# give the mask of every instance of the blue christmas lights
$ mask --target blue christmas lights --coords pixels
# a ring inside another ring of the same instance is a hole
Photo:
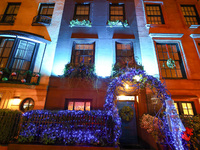
[[[168,144],[172,149],[172,147],[177,150],[184,150],[182,142],[181,133],[186,130],[185,129],[176,111],[170,94],[164,85],[156,78],[152,76],[146,75],[146,73],[142,70],[137,70],[133,68],[131,69],[128,68],[122,75],[112,80],[108,87],[106,99],[105,104],[104,106],[106,111],[111,111],[110,114],[112,114],[114,118],[115,122],[115,128],[114,126],[115,134],[115,139],[113,139],[117,142],[120,136],[120,133],[121,121],[117,111],[116,104],[117,97],[116,99],[117,92],[116,89],[120,86],[124,88],[123,82],[124,83],[129,82],[133,83],[129,86],[135,87],[135,90],[139,90],[137,89],[142,88],[148,87],[151,89],[155,89],[157,96],[161,101],[163,105],[162,109],[164,109],[165,116],[161,117],[157,116],[161,121],[164,127],[160,128],[161,133],[163,133],[165,138],[163,143]],[[159,115],[160,111],[159,113],[156,115]]]
[[[181,133],[185,129],[175,109],[173,102],[170,97],[171,97],[165,86],[158,79],[148,75],[142,70],[128,69],[119,76],[113,79],[108,86],[106,98],[105,100],[104,111],[98,110],[94,111],[70,111],[66,110],[60,111],[35,110],[27,112],[23,114],[23,121],[18,141],[22,143],[40,143],[47,144],[88,145],[113,146],[117,146],[119,138],[121,134],[121,122],[116,105],[116,92],[118,87],[124,88],[124,82],[132,83],[131,86],[137,90],[140,88],[150,87],[149,88],[156,91],[158,97],[161,101],[163,103],[164,115],[162,118],[158,117],[162,123],[162,129],[160,126],[160,130],[165,136],[164,143],[168,144],[172,148],[179,150],[184,150],[182,142]],[[73,69],[69,69],[69,70],[73,71]],[[160,110],[157,115],[161,112]]]

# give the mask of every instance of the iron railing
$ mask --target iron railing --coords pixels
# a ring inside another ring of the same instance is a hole
[[[42,15],[38,15],[34,17],[33,20],[32,25],[42,25],[46,26],[51,24],[51,20],[53,19],[47,16]]]
[[[36,72],[29,71],[25,70],[11,69],[4,68],[0,68],[0,82],[7,83],[12,83],[29,84],[38,85],[40,80],[40,73]]]
[[[0,23],[13,25],[15,21],[16,17],[16,15],[11,14],[13,15],[7,15],[3,14],[5,15],[0,15]]]

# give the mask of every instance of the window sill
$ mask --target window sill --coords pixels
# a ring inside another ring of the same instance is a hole
[[[130,26],[129,25],[125,27],[122,25],[116,25],[112,26],[106,25],[106,27],[113,28],[113,27],[116,28],[116,27],[119,28],[130,28]]]
[[[80,25],[76,25],[72,26],[70,25],[68,26],[72,28],[75,27],[86,27],[87,28],[88,27],[89,28],[93,26],[88,26]]]
[[[0,22],[0,25],[14,25],[14,23],[10,23]]]
[[[195,29],[199,27],[200,27],[200,25],[190,25],[189,28],[191,29]]]
[[[146,24],[145,26],[147,29],[157,27],[163,28],[167,28],[169,26],[165,24]]]

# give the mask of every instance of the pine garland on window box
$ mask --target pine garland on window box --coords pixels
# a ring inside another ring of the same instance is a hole
[[[71,20],[70,23],[70,27],[79,26],[81,26],[92,27],[91,22],[88,20],[79,21],[78,19],[74,20]]]
[[[112,21],[108,20],[108,25],[111,27],[116,26],[120,26],[127,27],[128,25],[128,24],[127,20],[123,21],[118,20],[114,21]]]

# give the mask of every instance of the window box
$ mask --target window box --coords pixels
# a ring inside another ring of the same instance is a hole
[[[51,24],[52,17],[54,9],[55,4],[54,3],[50,3],[48,4],[41,4],[40,7],[38,14],[38,15],[33,18],[32,26],[33,24],[33,26],[36,25],[42,25],[46,26]]]
[[[80,21],[76,19],[77,20],[74,20],[70,21],[70,27],[75,27],[73,26],[78,27],[92,27],[91,22],[88,20],[86,20]]]
[[[6,68],[2,68],[0,69],[2,73],[0,75],[0,83],[14,83],[19,84],[38,85],[40,80],[40,73],[36,72],[27,71],[17,70],[13,70],[15,69],[10,70]]]
[[[125,22],[117,20],[116,21],[112,21],[108,20],[108,23],[109,27],[127,27],[128,25],[127,20],[123,21]]]

